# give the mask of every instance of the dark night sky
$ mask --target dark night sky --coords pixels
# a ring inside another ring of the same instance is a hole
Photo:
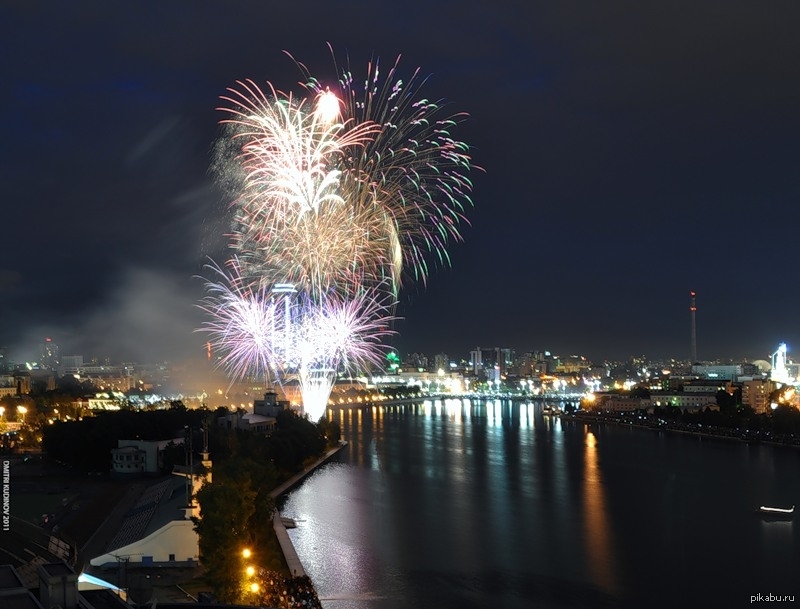
[[[781,341],[800,346],[799,286],[792,272],[800,190],[800,5],[795,2],[541,2],[467,1],[213,2],[35,2],[24,0],[0,5],[1,98],[0,191],[3,212],[0,266],[0,341],[19,359],[46,334],[55,337],[64,352],[142,360],[198,354],[203,337],[191,332],[202,320],[195,307],[203,285],[194,277],[223,241],[225,202],[207,173],[217,133],[219,96],[238,79],[247,78],[298,91],[299,72],[281,50],[288,50],[319,76],[334,77],[327,43],[359,69],[374,55],[388,63],[402,53],[401,70],[410,75],[417,66],[431,76],[423,92],[471,115],[456,135],[473,145],[475,201],[463,242],[451,248],[452,267],[434,272],[427,286],[408,286],[402,296],[399,348],[464,356],[477,345],[584,354],[594,359],[634,355],[688,357],[689,349],[688,291],[697,290],[699,358],[765,358]]]

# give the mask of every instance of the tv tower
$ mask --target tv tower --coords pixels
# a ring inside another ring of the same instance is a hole
[[[691,327],[691,362],[693,366],[697,361],[697,352],[696,329],[696,291],[690,291],[690,305]]]

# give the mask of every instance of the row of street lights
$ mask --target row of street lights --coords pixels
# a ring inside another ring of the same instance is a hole
[[[252,580],[256,572],[255,568],[251,565],[247,564],[245,568],[245,573],[247,577],[247,581],[245,585],[245,588],[254,595],[258,593],[260,588],[258,582]],[[245,548],[242,552],[242,556],[246,562],[251,558],[252,554],[251,549]]]

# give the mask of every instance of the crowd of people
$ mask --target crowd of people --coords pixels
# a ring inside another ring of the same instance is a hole
[[[261,596],[258,600],[260,605],[277,609],[323,609],[310,578],[306,575],[300,576],[287,576],[281,573],[273,571],[267,571],[262,574],[263,588]]]

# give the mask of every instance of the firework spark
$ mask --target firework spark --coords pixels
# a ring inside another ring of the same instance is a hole
[[[451,131],[467,117],[464,113],[447,114],[443,103],[423,98],[420,92],[425,82],[418,68],[408,81],[403,81],[398,72],[399,56],[384,79],[380,79],[380,62],[376,60],[368,65],[366,76],[359,86],[348,66],[339,70],[338,96],[343,102],[343,115],[352,119],[345,127],[345,132],[354,125],[373,123],[380,125],[380,131],[360,149],[361,154],[348,156],[342,177],[352,205],[379,209],[390,240],[394,240],[394,255],[390,261],[391,275],[399,282],[400,269],[406,268],[414,278],[425,282],[429,274],[428,259],[432,256],[437,263],[449,263],[446,247],[450,242],[462,240],[458,225],[468,223],[464,211],[471,206],[472,183],[467,176],[472,167],[468,145],[454,138]],[[306,77],[308,90],[318,95],[322,93],[323,85],[298,62]]]
[[[217,281],[207,283],[207,295],[201,307],[212,318],[200,329],[210,334],[210,343],[224,355],[220,363],[235,382],[253,376],[262,376],[280,383],[297,380],[303,396],[304,411],[315,419],[324,415],[332,385],[338,372],[357,371],[379,364],[385,352],[383,340],[394,333],[390,326],[395,319],[390,312],[394,301],[386,301],[386,291],[372,289],[363,291],[354,298],[345,299],[334,293],[324,298],[322,302],[312,302],[305,293],[299,293],[290,284],[278,284],[269,290],[244,287],[233,263],[228,273],[214,264],[209,267],[218,277]]]
[[[363,88],[357,87],[349,69],[339,71],[339,82],[329,89],[298,63],[304,74],[306,98],[283,93],[270,84],[263,90],[252,81],[238,82],[225,98],[226,152],[235,151],[221,166],[232,164],[236,196],[230,246],[235,253],[227,271],[212,265],[214,280],[207,282],[207,296],[201,306],[213,319],[204,326],[214,346],[224,353],[222,364],[235,379],[254,374],[299,380],[306,412],[316,417],[323,413],[337,372],[379,364],[382,341],[389,335],[393,309],[404,275],[426,282],[430,264],[447,264],[446,246],[461,238],[459,226],[466,222],[465,208],[471,205],[470,159],[467,145],[452,138],[451,131],[465,116],[445,114],[441,105],[419,95],[424,81],[416,71],[407,83],[397,77],[397,61],[382,81],[377,60],[368,66]]]
[[[223,354],[219,363],[234,381],[243,379],[249,376],[262,377],[268,376],[275,363],[275,340],[280,320],[275,299],[266,290],[242,284],[235,258],[231,263],[232,272],[227,272],[215,264],[206,266],[216,278],[206,282],[206,296],[199,306],[210,318],[201,329],[209,334],[209,345]]]

